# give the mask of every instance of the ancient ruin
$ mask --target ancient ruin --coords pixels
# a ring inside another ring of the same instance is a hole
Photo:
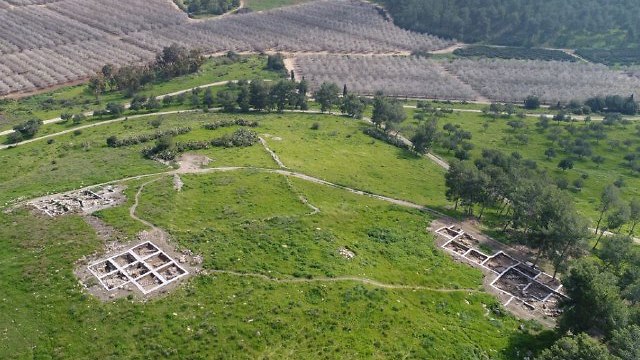
[[[492,276],[490,286],[500,294],[506,295],[504,304],[506,307],[517,306],[527,310],[539,312],[547,316],[555,317],[562,313],[558,307],[560,300],[567,297],[561,292],[562,285],[558,280],[538,269],[531,264],[520,261],[501,251],[492,255],[488,255],[475,248],[479,243],[474,237],[455,226],[439,228],[436,233],[447,240],[441,247],[450,252],[450,253],[467,260],[469,264],[485,269]]]
[[[61,194],[57,194],[34,199],[26,204],[34,207],[39,211],[51,217],[55,217],[73,213],[82,214],[86,215],[106,208],[114,206],[124,201],[124,197],[123,193],[124,187],[111,185],[107,186],[78,190]]]
[[[150,241],[146,241],[116,255],[98,261],[89,265],[88,269],[98,280],[107,291],[122,289],[125,285],[133,284],[145,295],[161,288],[187,275],[188,271],[182,267],[168,255]]]

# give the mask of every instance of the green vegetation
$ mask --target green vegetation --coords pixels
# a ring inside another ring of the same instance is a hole
[[[617,65],[621,66],[636,65],[640,64],[640,49],[632,49],[622,48],[620,49],[577,49],[576,54],[590,61],[601,63],[611,66],[615,66]]]
[[[626,202],[640,196],[637,190],[640,183],[637,173],[634,169],[635,150],[638,146],[635,125],[626,121],[615,121],[611,122],[575,120],[559,120],[534,118],[530,117],[520,118],[514,115],[509,117],[457,112],[453,114],[446,114],[438,120],[438,129],[441,134],[433,147],[433,152],[446,159],[455,159],[457,150],[466,150],[458,154],[473,159],[480,158],[484,149],[499,149],[506,154],[517,152],[523,159],[533,161],[538,168],[545,169],[550,177],[565,183],[580,213],[592,219],[594,224],[598,217],[596,204],[604,187],[608,184],[617,183]],[[427,116],[425,120],[410,119],[402,123],[400,127],[402,133],[409,137],[415,133],[417,126],[431,118]],[[557,166],[565,157],[573,160],[573,169],[564,171]],[[575,187],[576,181],[581,186]],[[464,139],[470,135],[471,139]]]
[[[54,91],[17,100],[6,99],[0,100],[0,130],[7,130],[20,123],[33,118],[44,120],[55,118],[64,113],[75,114],[104,108],[108,102],[123,103],[131,100],[122,91],[110,91],[100,96],[97,103],[94,95],[88,89],[88,85],[79,85],[60,89]],[[139,90],[138,94],[147,96],[165,94],[222,81],[259,78],[264,79],[276,79],[280,77],[280,73],[265,70],[266,57],[260,56],[240,57],[233,55],[207,59],[197,73],[177,77],[170,80],[149,84]]]
[[[245,7],[253,11],[261,11],[273,9],[288,6],[300,4],[314,0],[245,0]]]
[[[605,2],[597,0],[547,0],[534,2],[521,0],[380,0],[390,12],[397,25],[413,30],[432,34],[448,38],[454,38],[465,42],[527,47],[546,46],[561,48],[621,48],[636,47],[640,36],[640,30],[634,14],[640,11],[640,3],[633,0],[626,0],[614,2]]]
[[[1,273],[0,323],[8,325],[0,357],[22,358],[142,357],[182,358],[185,353],[214,352],[222,357],[234,355],[250,358],[265,356],[354,357],[386,358],[403,355],[426,358],[454,358],[464,354],[510,360],[519,352],[533,351],[549,343],[549,335],[533,323],[519,321],[504,313],[496,299],[482,291],[482,273],[455,261],[436,248],[425,228],[432,219],[423,213],[299,179],[249,169],[230,173],[181,175],[184,184],[180,192],[175,191],[169,175],[145,187],[136,214],[167,230],[179,246],[203,255],[206,274],[198,275],[171,293],[144,303],[125,299],[104,304],[85,294],[72,273],[78,259],[103,248],[91,227],[75,215],[50,220],[20,209],[11,214],[0,213],[0,263],[8,264]],[[113,149],[105,141],[112,135],[121,138],[189,126],[193,130],[173,136],[176,143],[209,139],[230,134],[248,124],[258,123],[253,129],[262,134],[288,167],[346,185],[433,204],[444,204],[442,171],[429,161],[362,135],[363,123],[342,116],[294,114],[224,114],[202,113],[123,121],[57,137],[53,143],[38,141],[0,152],[0,161],[7,170],[0,178],[2,201],[69,189],[128,176],[160,172],[170,169],[140,156],[141,143]],[[195,151],[215,160],[209,166],[277,166],[261,146],[246,148],[214,148]],[[130,238],[143,227],[128,216],[128,208],[142,180],[126,180],[128,201],[121,206],[99,212],[98,217]],[[215,272],[221,270],[280,278],[282,282]],[[341,277],[368,278],[386,284],[391,288],[364,284]],[[337,251],[344,246],[357,254],[351,261]],[[321,210],[317,213],[300,201],[300,196]],[[393,285],[406,285],[417,289],[396,289]]]
[[[486,312],[496,306],[495,299],[482,293],[419,291],[384,289],[348,282],[275,283],[261,279],[245,278],[222,274],[199,275],[166,296],[144,303],[124,299],[111,303],[101,303],[83,293],[72,272],[75,260],[102,247],[91,228],[75,216],[55,220],[38,218],[25,212],[12,215],[0,214],[0,229],[4,239],[0,259],[11,266],[3,268],[2,294],[0,323],[11,324],[3,334],[5,340],[0,355],[5,358],[57,357],[61,358],[116,357],[148,357],[181,358],[187,353],[219,354],[214,358],[238,357],[254,358],[266,355],[291,358],[306,354],[310,357],[362,357],[385,358],[399,354],[408,354],[428,358],[453,358],[462,352],[506,359],[516,354],[516,347],[531,337],[518,329],[520,323],[507,316]],[[286,239],[292,247],[288,251],[278,242],[263,250],[266,260],[274,260],[287,255],[291,261],[297,257],[295,245],[330,244],[328,240],[305,239],[296,242]],[[375,255],[379,262],[389,256],[405,256],[410,254],[398,245],[389,245],[365,238],[357,240],[364,245],[387,253],[389,247],[399,249],[390,255]],[[480,286],[479,273],[459,265],[454,265],[464,283]],[[259,219],[255,226],[265,226],[269,234],[275,235],[284,225]],[[420,216],[392,209],[390,214],[416,219],[416,225],[423,222]],[[208,249],[215,252],[221,249],[219,241],[210,241]],[[233,196],[240,189],[231,185],[223,190]],[[349,264],[348,260],[332,257],[332,264]],[[345,199],[358,211],[364,207],[351,199]],[[436,255],[445,264],[454,264],[445,255]],[[470,344],[469,334],[479,340]],[[206,259],[215,259],[215,255],[209,252]],[[377,217],[386,218],[385,213],[376,213]],[[331,198],[342,198],[339,193]]]
[[[0,151],[0,203],[7,205],[38,196],[111,181],[126,185],[126,203],[96,213],[120,238],[131,239],[146,227],[130,213],[136,192],[141,191],[135,215],[167,231],[176,246],[202,255],[204,271],[169,293],[142,303],[131,298],[102,303],[85,293],[72,272],[80,257],[104,250],[90,224],[74,214],[52,220],[23,209],[0,213],[0,261],[1,325],[6,323],[0,357],[33,358],[141,357],[185,358],[185,354],[214,353],[223,357],[332,358],[472,358],[515,359],[525,356],[538,359],[588,358],[617,360],[636,359],[640,293],[640,254],[631,237],[640,222],[640,144],[637,139],[640,129],[618,113],[637,114],[638,106],[633,97],[610,96],[557,106],[552,117],[529,118],[513,104],[492,104],[477,113],[452,111],[450,103],[419,102],[408,113],[402,102],[378,94],[372,99],[360,98],[332,84],[323,84],[314,95],[319,113],[302,113],[307,107],[307,83],[285,80],[262,82],[260,73],[277,80],[283,76],[281,56],[242,58],[232,53],[194,72],[193,54],[185,54],[178,67],[165,52],[147,72],[155,76],[145,86],[117,79],[119,70],[108,68],[86,88],[101,91],[85,92],[78,96],[100,99],[97,116],[84,118],[70,107],[62,114],[66,123],[45,126],[34,116],[16,125],[15,135],[24,140],[64,129],[68,132]],[[372,194],[385,195],[460,217],[475,217],[489,233],[504,242],[525,245],[534,252],[535,262],[561,278],[568,297],[556,331],[544,331],[538,323],[519,320],[507,314],[495,297],[483,292],[483,274],[443,253],[426,230],[433,216],[401,202],[366,196]],[[157,99],[150,92],[204,82],[204,73],[225,79],[249,66],[258,79],[186,92],[181,101]],[[179,153],[207,156],[209,169],[174,171]],[[450,162],[448,170],[424,155],[431,151]],[[191,109],[184,113],[134,117],[159,110]],[[527,111],[543,112],[534,96],[526,100]],[[593,111],[605,116],[602,121],[585,116]],[[131,97],[131,109],[124,109],[125,94]],[[344,116],[325,114],[339,107]],[[78,128],[88,121],[100,126]],[[227,113],[209,111],[218,106]],[[581,114],[579,122],[568,113]]]
[[[573,62],[577,61],[577,58],[562,51],[558,50],[535,48],[507,47],[479,46],[471,46],[455,50],[452,54],[462,57],[482,57],[508,59],[558,61],[568,61]]]
[[[240,6],[240,0],[174,0],[177,6],[188,13],[190,17],[202,17],[208,15],[220,15],[225,13]]]

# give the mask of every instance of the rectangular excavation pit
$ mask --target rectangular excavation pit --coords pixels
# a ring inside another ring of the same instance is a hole
[[[450,238],[454,238],[458,236],[462,232],[458,232],[451,227],[449,228],[443,228],[438,231],[440,234]]]
[[[153,245],[152,243],[148,242],[146,242],[134,248],[132,251],[141,258],[145,258],[149,256],[159,252],[158,248]]]
[[[516,269],[523,273],[524,274],[532,278],[534,278],[539,274],[542,272],[530,266],[521,263],[516,266]]]
[[[124,284],[132,284],[144,294],[148,294],[190,273],[180,265],[160,248],[151,242],[147,241],[138,244],[113,256],[94,263],[88,266],[88,270],[97,278],[102,286],[108,291],[114,291],[118,289],[122,289]]]
[[[461,236],[456,239],[458,242],[466,246],[471,247],[472,247],[478,244],[478,240],[474,237],[471,235],[467,233],[463,233]]]
[[[110,261],[108,259],[97,264],[90,266],[90,269],[96,276],[100,278],[116,270],[117,269],[115,265]]]
[[[487,260],[484,265],[490,269],[498,273],[502,273],[514,265],[518,264],[518,261],[503,253],[501,251],[495,255]]]
[[[137,278],[148,273],[150,271],[147,266],[140,262],[137,262],[133,264],[124,269],[125,273],[131,277],[132,278]]]
[[[181,268],[174,263],[173,262],[169,264],[162,268],[157,271],[165,280],[170,281],[186,273],[186,271]]]
[[[168,256],[163,253],[159,253],[159,254],[153,256],[145,260],[146,263],[154,269],[160,268],[161,267],[171,262],[172,261]]]
[[[545,299],[554,292],[546,286],[541,284],[534,280],[523,292],[524,297],[531,297],[537,300],[541,301]]]
[[[553,279],[553,277],[545,273],[541,273],[534,279],[537,281],[542,284],[547,286],[552,289],[557,291],[561,284],[560,280],[556,279]]]
[[[478,251],[472,249],[466,256],[468,259],[478,264],[480,264],[485,261],[488,257],[488,256],[483,254]]]
[[[112,290],[118,288],[123,285],[129,282],[129,280],[126,275],[121,272],[122,271],[118,271],[105,277],[100,280],[103,284],[108,290]]]
[[[529,284],[531,280],[525,275],[514,269],[509,269],[500,277],[494,281],[494,286],[499,289],[521,298],[523,297],[523,289]]]
[[[469,247],[463,245],[455,241],[451,241],[444,247],[451,250],[461,255],[465,254],[469,249]]]
[[[158,287],[162,286],[163,285],[163,281],[155,275],[152,273],[148,273],[148,274],[136,280],[137,285],[146,293],[151,291]]]
[[[131,254],[127,252],[127,253],[122,254],[112,259],[112,261],[122,268],[137,261],[135,257]]]

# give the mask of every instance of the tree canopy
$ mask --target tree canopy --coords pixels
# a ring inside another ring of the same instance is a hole
[[[637,14],[640,10],[640,2],[633,0],[606,1],[598,0],[540,0],[536,1],[520,0],[382,0],[398,25],[408,29],[472,43],[481,42],[502,45],[522,46],[582,47],[587,48],[596,47],[623,48],[634,46],[640,39],[640,24],[637,20]]]

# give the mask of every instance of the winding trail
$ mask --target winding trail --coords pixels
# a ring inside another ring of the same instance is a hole
[[[128,120],[143,118],[153,116],[157,116],[174,114],[187,113],[200,112],[200,109],[194,109],[192,110],[180,110],[159,112],[144,114],[132,115],[109,120],[102,121],[80,126],[54,133],[22,141],[15,144],[6,144],[0,145],[0,150],[31,143],[37,141],[51,138],[66,134],[72,133],[77,130],[81,130],[94,127],[111,124]]]
[[[269,147],[266,141],[263,137],[259,137],[259,140],[264,148],[278,165],[279,167],[283,169],[287,169],[287,168],[276,153],[270,148]]]
[[[225,270],[207,270],[207,272],[214,274],[221,274],[242,277],[247,277],[256,278],[277,283],[287,284],[324,282],[328,283],[343,282],[356,282],[375,287],[386,289],[399,290],[430,291],[444,293],[455,293],[459,292],[472,293],[481,293],[482,291],[475,289],[460,288],[456,289],[440,288],[435,288],[422,286],[418,286],[394,284],[390,284],[381,282],[367,278],[352,276],[324,277],[304,278],[295,278],[285,279],[270,277],[263,274],[255,273],[247,273]]]
[[[436,288],[420,286],[384,283],[379,281],[367,278],[354,276],[322,277],[300,278],[289,278],[287,279],[271,277],[260,273],[246,273],[229,270],[207,270],[208,273],[229,275],[239,277],[249,277],[282,284],[317,283],[355,282],[379,288],[394,290],[427,291],[445,293],[479,293],[483,291],[475,289],[461,288]],[[152,238],[166,242],[168,238],[168,234],[163,230],[150,222],[139,217],[136,213],[137,208],[140,203],[140,197],[146,186],[163,178],[165,176],[159,176],[140,185],[137,191],[134,199],[134,203],[129,209],[129,216],[133,219],[143,224],[151,229],[149,233]],[[307,176],[303,174],[287,172],[280,172],[276,170],[271,172],[279,173],[286,176],[293,176],[307,180],[316,183],[344,189],[354,193],[367,195],[368,194],[355,190],[337,185],[315,178]],[[203,173],[212,172],[220,170],[224,171],[228,171],[248,169],[257,170],[252,168],[239,168],[223,168],[201,169],[211,171],[192,171],[192,173]],[[393,203],[409,205],[410,203],[384,197],[379,195],[369,194]],[[172,171],[160,175],[168,175],[176,172]]]
[[[157,178],[144,183],[139,187],[134,199],[134,204],[130,207],[129,212],[129,216],[133,219],[137,221],[150,228],[149,234],[152,238],[157,239],[165,243],[168,237],[165,231],[149,222],[141,218],[136,215],[136,210],[139,204],[139,200],[142,193],[146,185],[159,181],[162,177]]]

